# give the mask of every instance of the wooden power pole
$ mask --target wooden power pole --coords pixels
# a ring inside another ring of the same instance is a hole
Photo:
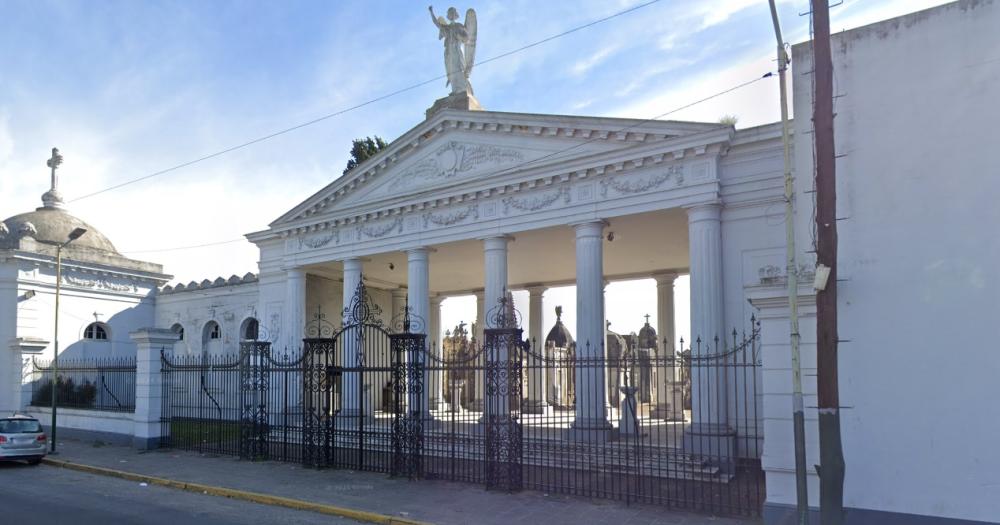
[[[817,283],[817,375],[820,464],[817,468],[820,480],[820,517],[822,525],[834,525],[843,523],[843,488],[845,473],[840,427],[838,373],[837,235],[835,150],[834,146],[833,77],[828,0],[811,0],[814,35],[813,43],[815,84],[813,96],[813,117],[816,171]]]

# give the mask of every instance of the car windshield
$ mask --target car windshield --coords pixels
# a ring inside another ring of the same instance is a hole
[[[0,433],[38,433],[42,432],[41,426],[37,420],[25,419],[8,419],[4,420],[0,420]]]

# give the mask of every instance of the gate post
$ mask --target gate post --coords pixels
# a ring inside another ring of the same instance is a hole
[[[269,419],[267,403],[270,380],[269,362],[270,354],[270,343],[265,341],[248,341],[240,343],[240,459],[269,459]]]
[[[391,472],[393,476],[404,475],[412,479],[422,477],[423,422],[427,409],[423,404],[426,354],[426,335],[421,333],[411,333],[410,317],[408,310],[404,315],[402,333],[389,334],[392,357],[392,405],[394,414],[392,430],[393,455]],[[410,403],[406,410],[402,409],[407,398]]]
[[[133,443],[135,448],[143,450],[158,448],[165,433],[162,418],[162,411],[165,395],[162,385],[162,371],[161,350],[172,347],[181,337],[170,329],[145,328],[130,333],[130,338],[137,344],[135,408],[134,417]]]
[[[484,421],[485,425],[486,488],[505,490],[509,492],[521,490],[523,485],[522,470],[522,445],[523,431],[519,418],[521,400],[522,368],[521,356],[523,344],[518,312],[514,309],[512,300],[509,295],[501,298],[498,305],[488,314],[488,328],[484,329],[485,383]]]

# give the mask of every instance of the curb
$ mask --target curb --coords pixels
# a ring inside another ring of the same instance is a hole
[[[161,478],[106,468],[70,462],[47,457],[42,459],[43,464],[94,474],[157,485],[191,492],[218,496],[261,504],[315,512],[328,515],[335,515],[365,522],[389,525],[431,525],[427,523],[394,516],[277,496],[240,490]]]

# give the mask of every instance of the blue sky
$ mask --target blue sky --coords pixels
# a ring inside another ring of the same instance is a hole
[[[239,1],[73,1],[5,0],[0,6],[0,215],[8,216],[35,208],[48,183],[45,161],[53,145],[65,155],[60,188],[68,200],[363,102],[443,73],[442,48],[423,2]],[[640,10],[477,68],[471,77],[477,96],[487,110],[648,118],[773,70],[774,42],[766,0],[661,1]],[[310,127],[153,179],[68,204],[70,211],[99,228],[128,256],[163,263],[176,280],[189,281],[256,270],[257,251],[246,241],[196,249],[152,251],[236,239],[259,229],[342,173],[352,138],[376,134],[391,140],[420,122],[425,108],[448,91],[441,80]],[[482,60],[617,12],[642,0],[537,1],[468,2],[456,7],[477,9],[480,30],[477,57]],[[739,116],[738,128],[775,121],[778,117],[776,80],[769,80],[670,116],[675,119],[714,121],[726,114]],[[934,0],[848,0],[832,11],[834,30],[850,28],[942,3]],[[795,43],[808,38],[807,0],[792,0],[779,4],[786,40]],[[449,4],[437,4],[436,11],[444,14]]]

